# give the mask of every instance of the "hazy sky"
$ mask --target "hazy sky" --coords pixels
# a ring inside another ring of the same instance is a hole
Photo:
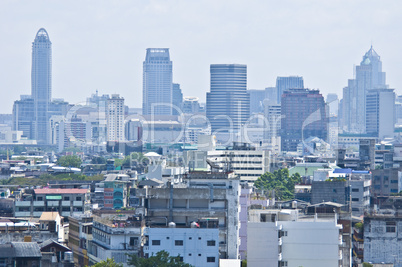
[[[31,44],[39,28],[43,27],[48,31],[53,47],[53,98],[63,98],[73,104],[82,102],[98,89],[100,94],[118,93],[124,97],[126,105],[133,107],[142,107],[142,64],[145,57],[145,49],[151,47],[169,47],[173,66],[173,81],[181,84],[184,96],[195,95],[205,102],[205,94],[209,89],[209,65],[215,63],[239,63],[248,65],[248,89],[261,89],[275,85],[276,76],[300,75],[304,77],[305,87],[320,89],[324,95],[331,92],[342,95],[342,89],[353,76],[353,66],[359,64],[364,53],[373,45],[383,61],[383,69],[387,74],[387,82],[399,95],[402,91],[402,1],[301,0],[287,1],[204,0],[140,1],[128,0],[104,1],[100,0],[86,1],[26,1],[0,0],[0,113],[11,113],[13,101],[19,99],[20,94],[30,94]]]

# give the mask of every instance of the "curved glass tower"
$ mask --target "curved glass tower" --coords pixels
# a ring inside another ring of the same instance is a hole
[[[210,64],[210,70],[211,80],[210,91],[207,95],[206,114],[211,124],[211,129],[213,133],[217,131],[238,131],[250,116],[249,97],[247,90],[247,66],[240,64]]]
[[[33,125],[34,131],[34,139],[36,139],[39,144],[45,144],[48,142],[49,130],[49,105],[51,101],[52,79],[52,54],[51,43],[47,31],[42,27],[37,33],[34,41],[32,45],[32,62],[31,83],[32,97],[34,104],[34,121]]]

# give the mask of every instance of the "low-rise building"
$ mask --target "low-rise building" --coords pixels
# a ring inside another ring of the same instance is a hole
[[[88,250],[89,243],[92,239],[92,234],[93,216],[84,214],[85,215],[72,215],[69,219],[69,236],[68,243],[70,247],[73,251],[74,263],[78,266],[89,266],[89,259],[87,250]]]
[[[50,211],[59,212],[64,217],[72,216],[72,213],[80,213],[82,214],[90,209],[90,189],[55,189],[43,188],[41,189],[34,189],[33,194],[19,199],[15,201],[14,212],[14,217],[40,217],[44,211]]]

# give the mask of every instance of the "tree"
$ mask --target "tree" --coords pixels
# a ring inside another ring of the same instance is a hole
[[[123,267],[123,264],[116,263],[114,260],[114,259],[107,258],[107,260],[106,261],[102,261],[91,266],[92,267]],[[88,267],[87,265],[86,267]]]
[[[294,190],[296,182],[300,181],[300,175],[297,173],[289,177],[289,172],[287,168],[278,170],[273,173],[268,172],[259,177],[254,184],[256,188],[261,190],[270,191],[275,190],[275,195],[278,199],[283,200],[288,200],[294,198]]]
[[[94,157],[93,159],[92,157],[91,164],[106,164],[106,159],[102,157]]]
[[[135,254],[127,254],[129,257],[127,264],[131,266],[142,267],[192,267],[192,265],[185,263],[180,260],[180,255],[179,255],[175,257],[171,256],[170,257],[168,252],[164,250],[160,251],[148,258],[140,258]]]
[[[58,165],[66,167],[74,167],[78,168],[80,167],[82,162],[80,158],[78,156],[74,155],[69,155],[67,156],[63,156],[58,159],[57,162]]]

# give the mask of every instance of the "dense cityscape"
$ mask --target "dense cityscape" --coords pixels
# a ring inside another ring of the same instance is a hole
[[[52,96],[52,50],[51,33],[41,27],[32,37],[31,94],[15,99],[9,114],[0,114],[0,266],[146,266],[221,267],[294,266],[369,266],[402,267],[402,217],[399,212],[402,201],[402,99],[387,83],[380,56],[373,45],[362,47],[361,62],[350,62],[351,72],[341,95],[329,92],[325,97],[320,89],[310,88],[299,75],[276,77],[276,83],[260,89],[249,89],[247,64],[210,64],[209,92],[185,96],[179,82],[173,80],[173,61],[169,48],[147,48],[143,56],[142,91],[142,107],[128,106],[123,91],[108,95],[97,89],[76,105]]]

